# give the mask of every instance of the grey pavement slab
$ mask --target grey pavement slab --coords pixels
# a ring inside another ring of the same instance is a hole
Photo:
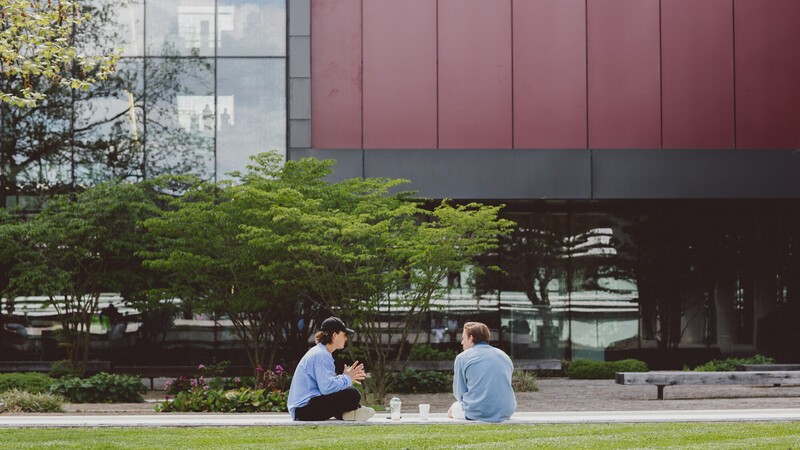
[[[387,414],[378,414],[367,422],[345,422],[334,420],[319,422],[294,422],[286,413],[262,414],[163,414],[111,415],[0,415],[0,428],[41,427],[205,427],[228,426],[292,426],[319,425],[342,426],[354,425],[445,424],[457,425],[478,424],[478,422],[448,419],[444,413],[430,414],[429,420],[420,420],[419,414],[409,414],[398,420],[390,420]],[[683,422],[762,421],[800,421],[800,409],[740,409],[736,410],[698,410],[640,411],[536,412],[517,412],[507,424],[606,423]]]

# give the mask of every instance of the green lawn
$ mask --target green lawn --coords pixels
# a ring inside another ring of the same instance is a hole
[[[800,422],[749,422],[745,423],[693,423],[554,425],[462,425],[335,426],[248,427],[210,428],[122,428],[0,429],[0,448],[160,448],[326,448],[343,449],[402,448],[504,448],[516,450],[522,448],[725,448],[747,449],[758,448],[800,448]]]

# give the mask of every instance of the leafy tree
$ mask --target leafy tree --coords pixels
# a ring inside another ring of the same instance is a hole
[[[195,182],[180,196],[174,198],[162,216],[146,221],[149,232],[169,240],[162,250],[147,254],[146,266],[166,271],[175,282],[174,294],[190,302],[196,308],[223,313],[230,319],[254,367],[273,363],[278,347],[303,353],[316,322],[332,311],[360,326],[360,338],[379,390],[384,393],[389,382],[389,352],[380,342],[398,331],[381,325],[381,310],[389,302],[404,313],[399,338],[404,343],[430,306],[432,298],[443,290],[442,281],[450,271],[463,269],[475,256],[497,246],[497,235],[507,232],[511,222],[497,218],[498,208],[473,204],[454,207],[445,201],[430,212],[407,193],[389,193],[405,180],[354,179],[332,184],[325,181],[333,162],[310,159],[284,162],[275,152],[255,156],[247,174],[234,174],[238,184]]]
[[[478,257],[497,249],[499,238],[510,233],[513,222],[497,217],[501,206],[489,206],[476,203],[455,206],[444,200],[431,211],[421,207],[407,217],[407,222],[393,230],[389,227],[384,234],[386,248],[371,248],[380,258],[374,259],[372,278],[380,281],[374,285],[380,287],[367,297],[359,299],[347,311],[359,327],[359,340],[368,364],[373,374],[371,386],[380,399],[390,390],[393,379],[388,371],[404,368],[409,357],[403,346],[407,344],[416,345],[419,333],[409,342],[411,330],[418,330],[432,307],[432,300],[446,295],[449,290],[446,283],[448,273],[461,271],[474,264]],[[392,361],[390,347],[385,345],[394,334],[397,338],[400,348]],[[382,315],[387,309],[396,311],[395,316],[388,314],[389,321],[381,320]],[[387,269],[379,261],[392,260],[393,265]]]
[[[44,79],[55,85],[84,90],[114,71],[119,55],[115,53],[105,56],[86,56],[76,49],[74,38],[75,29],[91,19],[91,15],[81,13],[78,2],[63,0],[0,0],[0,72],[4,80],[18,80],[12,87],[4,82],[0,97],[0,101],[16,106],[31,107],[45,99],[46,93],[32,80]]]
[[[223,183],[203,182],[194,178],[183,194],[172,198],[167,209],[159,216],[145,221],[148,232],[162,239],[164,246],[159,250],[142,253],[147,258],[145,266],[169,274],[172,287],[162,292],[168,297],[179,297],[189,308],[217,313],[231,320],[235,335],[244,346],[256,376],[261,376],[257,368],[273,364],[276,350],[275,342],[280,336],[281,300],[286,296],[259,268],[259,254],[239,235],[246,219],[241,203],[235,200],[235,189]]]
[[[291,290],[309,304],[337,313],[359,328],[357,344],[373,376],[372,386],[376,394],[383,395],[390,386],[389,370],[402,365],[402,347],[430,308],[432,299],[446,290],[444,281],[449,272],[461,270],[472,262],[476,256],[496,247],[498,236],[509,232],[511,222],[496,217],[500,207],[484,206],[476,203],[458,206],[443,202],[431,211],[407,192],[390,193],[407,181],[373,178],[348,180],[332,184],[325,183],[324,178],[330,171],[330,163],[306,159],[285,164],[281,178],[271,174],[262,183],[273,183],[275,178],[292,181],[292,189],[271,191],[263,205],[252,210],[261,220],[246,229],[251,245],[274,257],[266,259],[261,269],[269,273],[291,275]],[[389,360],[393,336],[401,348],[394,361]],[[389,323],[385,314],[387,307],[396,311]]]
[[[179,297],[193,309],[214,312],[231,320],[235,334],[243,345],[257,377],[262,376],[257,367],[272,367],[279,348],[291,347],[305,350],[317,304],[303,299],[298,293],[307,289],[298,275],[294,259],[290,255],[294,250],[288,244],[303,238],[298,229],[284,227],[283,213],[294,208],[308,210],[317,201],[309,192],[322,192],[326,184],[322,179],[329,164],[313,160],[283,163],[282,158],[275,152],[258,155],[246,174],[232,174],[239,180],[238,184],[205,182],[193,177],[164,178],[165,182],[187,182],[180,196],[163,196],[170,201],[160,216],[146,221],[147,230],[164,242],[160,249],[144,253],[146,266],[168,274],[174,285],[163,294],[169,297]],[[270,245],[253,246],[253,239],[266,239]],[[280,240],[275,237],[292,235],[294,240]],[[254,229],[261,231],[256,235],[251,234]]]
[[[131,292],[140,286],[142,279],[140,259],[135,255],[146,243],[142,230],[136,223],[155,213],[152,201],[141,186],[128,183],[104,183],[73,196],[56,196],[48,202],[42,212],[27,220],[3,226],[3,234],[20,243],[20,250],[15,256],[8,290],[9,298],[21,295],[47,295],[49,304],[57,310],[62,327],[62,342],[73,370],[79,374],[84,372],[89,355],[89,328],[98,311],[98,300],[102,292]]]

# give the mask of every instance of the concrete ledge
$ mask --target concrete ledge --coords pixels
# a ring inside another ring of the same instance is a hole
[[[406,414],[399,420],[390,420],[387,414],[378,414],[366,422],[349,422],[333,420],[317,422],[295,422],[285,413],[259,414],[171,414],[164,413],[144,415],[49,415],[35,416],[25,415],[0,417],[0,428],[37,428],[41,427],[64,428],[89,427],[93,428],[112,427],[190,427],[235,426],[244,427],[263,426],[358,426],[426,424],[449,425],[487,425],[481,422],[448,419],[445,413],[430,414],[429,420],[420,420],[418,414]],[[781,421],[800,421],[800,409],[768,409],[750,410],[738,409],[734,410],[654,411],[600,411],[578,412],[518,412],[508,421],[494,426],[530,424],[575,423],[635,423],[658,422]]]

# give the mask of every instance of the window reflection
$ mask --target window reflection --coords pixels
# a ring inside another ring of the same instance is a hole
[[[573,235],[569,240],[571,247],[569,262],[570,294],[569,308],[572,357],[580,358],[604,359],[605,348],[623,348],[637,343],[638,331],[638,308],[635,302],[639,295],[637,280],[631,271],[623,253],[629,240],[624,231],[627,224],[614,216],[603,214],[572,214],[570,222]]]
[[[250,162],[249,156],[263,151],[276,150],[285,155],[286,128],[285,109],[285,64],[283,60],[249,59],[220,59],[218,63],[217,76],[217,127],[217,173],[219,178],[226,178],[225,174],[234,171],[243,171]]]
[[[218,23],[220,27],[218,55],[223,56],[284,56],[286,45],[286,5],[285,0],[220,0],[218,8]]]
[[[143,61],[139,59],[127,59],[120,62],[116,74],[102,83],[96,85],[75,101],[75,143],[76,183],[80,185],[88,185],[114,178],[119,179],[139,180],[143,178],[142,170],[144,133],[143,118]]]
[[[215,5],[213,0],[178,0],[174,1],[151,1],[147,3],[147,49],[149,55],[158,55],[162,56],[175,54],[182,55],[214,56],[215,25],[214,16]]]
[[[214,147],[215,137],[213,121],[215,116],[214,94],[214,63],[213,59],[193,58],[187,59],[161,58],[148,61],[147,108],[147,149],[145,159],[146,176],[151,177],[163,174],[195,174],[205,179],[212,179],[214,175]]]
[[[81,31],[86,37],[77,40],[82,51],[92,55],[106,54],[113,50],[122,49],[122,56],[143,56],[144,18],[144,0],[89,0],[83,4],[83,10],[91,15],[91,21],[85,23]]]

